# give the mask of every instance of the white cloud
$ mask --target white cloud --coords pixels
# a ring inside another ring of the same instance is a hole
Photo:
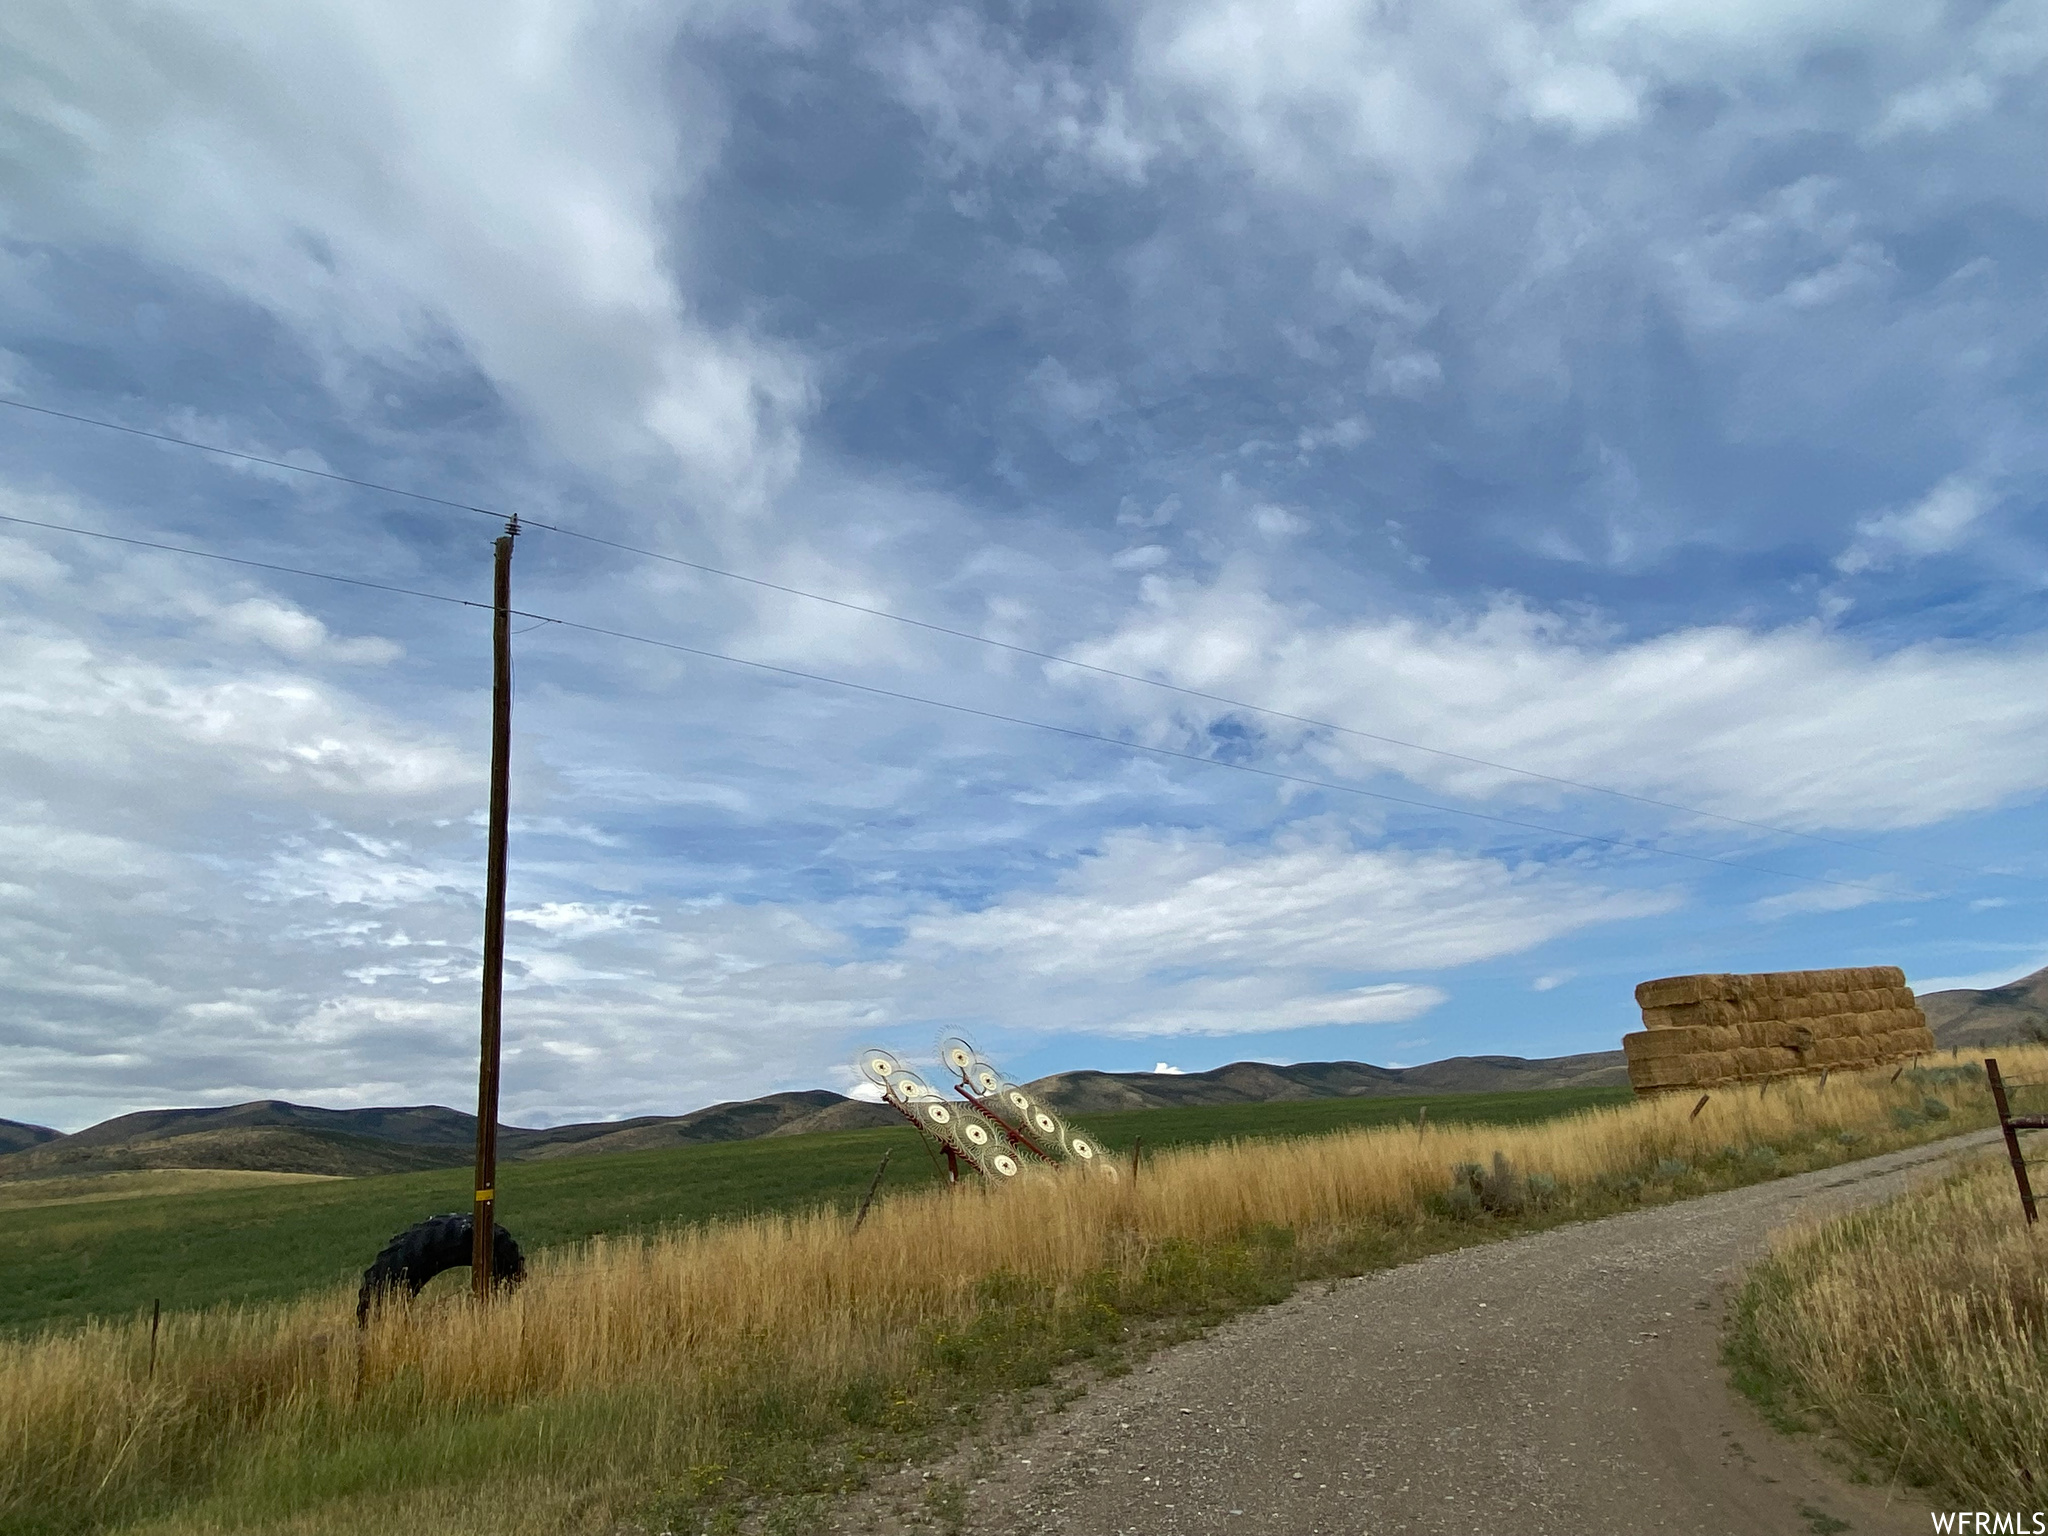
[[[903,104],[922,119],[949,172],[985,171],[1025,156],[1041,159],[1056,178],[1140,183],[1159,148],[1154,132],[1133,122],[1125,94],[1118,86],[1090,80],[1066,60],[1029,57],[1012,37],[964,9],[942,10],[914,30],[881,39],[869,51],[869,62]]]
[[[1372,428],[1361,416],[1347,416],[1322,427],[1303,428],[1297,439],[1297,447],[1304,453],[1315,452],[1329,447],[1347,451],[1356,448],[1372,436]]]
[[[1848,575],[1885,567],[1903,558],[1915,558],[1947,552],[1959,546],[1994,501],[1982,482],[1968,475],[1952,475],[1943,480],[1914,505],[1859,521],[1854,542],[1834,562],[1837,569]]]
[[[682,19],[668,8],[516,2],[486,10],[432,12],[363,0],[295,6],[289,14],[190,0],[140,13],[108,1],[9,17],[16,82],[12,230],[19,236],[112,244],[226,287],[297,331],[322,354],[340,390],[365,358],[428,374],[450,367],[452,346],[572,461],[633,479],[682,470],[744,509],[789,474],[809,387],[803,362],[784,349],[693,314],[674,280],[679,249],[666,218],[713,164],[722,135],[709,82],[690,78],[673,45]]]
[[[1288,538],[1306,531],[1309,526],[1307,520],[1277,505],[1262,504],[1253,509],[1252,518],[1253,526],[1268,539],[1277,540]]]
[[[1669,910],[1676,898],[1665,892],[1603,892],[1571,876],[1510,869],[1492,861],[1453,854],[1360,850],[1332,829],[1303,828],[1275,848],[1235,849],[1213,838],[1174,833],[1118,832],[1047,892],[1014,894],[980,911],[928,915],[911,924],[903,954],[914,964],[968,972],[1015,1024],[1057,1018],[1060,1028],[1129,1036],[1250,1033],[1326,1023],[1383,1023],[1413,1018],[1444,1000],[1436,987],[1399,982],[1359,983],[1362,976],[1458,966],[1531,948],[1586,925]]]
[[[524,923],[554,937],[577,939],[621,931],[657,922],[655,914],[642,906],[625,902],[595,904],[580,902],[543,902],[534,907],[511,909],[506,914],[509,920]]]
[[[1152,1070],[1155,1075],[1185,1075],[1183,1069],[1171,1065],[1163,1061],[1159,1061]]]
[[[2036,747],[2048,722],[2048,700],[2037,684],[2048,655],[2041,640],[1922,643],[1882,652],[1809,623],[1760,632],[1730,625],[1688,628],[1631,640],[1506,599],[1461,618],[1342,621],[1276,602],[1247,577],[1229,573],[1212,584],[1149,578],[1145,606],[1113,634],[1072,650],[1075,659],[1453,752],[1730,815],[1806,828],[1908,828],[1998,806],[2048,788],[2048,768]],[[1277,747],[1301,749],[1328,772],[1391,771],[1450,794],[1556,801],[1565,792],[1491,768],[1352,736],[1315,734],[1269,718],[1245,717]],[[1076,674],[1072,685],[1093,691],[1154,741],[1184,746],[1228,709]]]
[[[317,656],[348,663],[385,664],[403,655],[400,646],[385,638],[369,636],[337,641],[319,619],[294,606],[269,598],[248,598],[214,610],[210,615],[212,629],[225,638],[254,640],[287,657],[300,660]]]
[[[1862,883],[1852,886],[1846,881],[1833,885],[1807,885],[1761,898],[1751,903],[1748,910],[1753,917],[1766,921],[1807,914],[1846,911],[1877,903],[1926,899],[1920,895],[1904,889],[1894,890]],[[1839,872],[1829,878],[1841,879]]]
[[[84,781],[175,784],[210,775],[267,798],[309,794],[436,795],[475,783],[475,765],[447,743],[402,725],[306,676],[271,671],[217,680],[202,668],[181,669],[20,625],[0,629],[0,671],[16,679],[0,696],[12,735],[9,751],[52,771],[63,765]]]
[[[1869,231],[1867,218],[1853,205],[1847,185],[1837,178],[1812,173],[1771,189],[1747,206],[1717,211],[1664,246],[1663,253],[1679,304],[1689,320],[1703,333],[1776,328],[1789,312],[1812,311],[1855,296],[1880,294],[1896,275],[1890,256]]]

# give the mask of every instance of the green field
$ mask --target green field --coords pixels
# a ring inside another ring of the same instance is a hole
[[[468,1169],[41,1206],[0,1212],[0,1331],[18,1334],[44,1324],[145,1311],[158,1299],[167,1310],[282,1299],[355,1279],[393,1233],[431,1214],[468,1208]],[[895,1148],[884,1192],[932,1183],[939,1174],[909,1126],[500,1165],[499,1215],[529,1253],[552,1245],[750,1213],[858,1203],[885,1149]],[[1147,1149],[1236,1138],[1304,1135],[1414,1119],[1425,1104],[1432,1122],[1519,1123],[1630,1099],[1626,1087],[1293,1102],[1141,1111],[1085,1117],[1085,1122],[1110,1148],[1127,1148],[1140,1136]]]

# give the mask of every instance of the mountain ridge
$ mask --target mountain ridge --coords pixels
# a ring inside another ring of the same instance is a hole
[[[444,1106],[425,1105],[339,1110],[259,1099],[238,1105],[129,1112],[68,1135],[54,1132],[0,1153],[0,1181],[153,1167],[249,1168],[267,1171],[366,1174],[463,1165],[474,1143],[474,1116]],[[1243,1061],[1196,1074],[1116,1073],[1083,1070],[1053,1075],[1026,1085],[1064,1113],[1079,1115],[1122,1109],[1433,1092],[1471,1092],[1627,1082],[1619,1051],[1557,1058],[1462,1057],[1406,1069],[1352,1062],[1272,1064]],[[896,1123],[897,1113],[885,1105],[817,1089],[776,1092],[751,1100],[721,1102],[682,1114],[536,1128],[500,1125],[499,1150],[504,1161],[546,1160],[701,1143],[846,1130]]]
[[[1920,995],[1917,999],[1939,1046],[1956,1050],[2014,1043],[2029,1043],[2048,1035],[2048,966],[2013,981],[1990,989],[1949,989]]]
[[[60,1138],[65,1134],[51,1128],[33,1124],[4,1119],[0,1119],[0,1154],[31,1148],[48,1141]]]
[[[239,1168],[269,1171],[360,1175],[466,1164],[474,1141],[474,1116],[445,1106],[421,1105],[338,1110],[268,1099],[238,1105],[135,1111],[71,1133],[0,1118],[0,1181],[147,1168]],[[1064,1113],[1076,1116],[1141,1109],[1346,1097],[1622,1085],[1629,1080],[1620,1050],[1547,1058],[1466,1055],[1404,1068],[1345,1061],[1277,1064],[1242,1061],[1195,1073],[1073,1071],[1053,1074],[1026,1085]],[[724,1141],[847,1130],[895,1122],[891,1108],[822,1089],[781,1091],[742,1101],[725,1101],[673,1116],[653,1115],[542,1128],[501,1125],[498,1146],[506,1161],[540,1160]],[[1938,990],[1918,998],[1939,1046],[1959,1050],[2048,1037],[2048,967],[1996,988]]]

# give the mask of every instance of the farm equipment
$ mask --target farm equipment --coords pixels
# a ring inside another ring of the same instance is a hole
[[[1009,1081],[966,1040],[955,1036],[941,1043],[940,1060],[955,1079],[949,1099],[888,1051],[876,1047],[863,1052],[858,1065],[864,1077],[881,1090],[884,1099],[944,1152],[951,1177],[957,1180],[962,1164],[998,1184],[1015,1179],[1029,1163],[1064,1164],[1093,1169],[1114,1180],[1118,1172],[1093,1139],[1019,1084]]]

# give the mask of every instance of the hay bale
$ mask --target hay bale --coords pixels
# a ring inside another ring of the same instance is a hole
[[[1628,1063],[1631,1086],[1640,1091],[1652,1089],[1681,1087],[1691,1083],[1697,1079],[1694,1054],[1651,1059],[1631,1058]]]
[[[1718,973],[1658,978],[1635,988],[1645,1027],[1623,1037],[1631,1082],[1638,1092],[1661,1092],[1879,1064],[1933,1050],[1925,1018],[1898,968],[1883,966],[1752,974]]]
[[[1809,1018],[1798,1022],[1816,1041],[1860,1037],[1885,1031],[1895,1026],[1889,1012],[1843,1012]]]
[[[1641,1013],[1644,1027],[1651,1030],[1725,1025],[1743,1022],[1745,1005],[1722,999],[1712,999],[1693,1003],[1644,1008]]]
[[[1743,1037],[1744,1025],[1705,1025],[1682,1028],[1669,1028],[1637,1032],[1623,1036],[1623,1049],[1629,1060],[1663,1059],[1673,1056],[1724,1051],[1748,1043]]]
[[[1798,1071],[1802,1065],[1800,1052],[1782,1046],[1741,1047],[1730,1054],[1739,1077],[1751,1077]]]
[[[1877,1057],[1876,1045],[1866,1036],[1848,1036],[1818,1042],[1810,1054],[1814,1068],[1847,1069],[1876,1063]]]
[[[1936,1047],[1931,1031],[1923,1025],[1897,1030],[1878,1039],[1878,1060],[1886,1062],[1933,1053]]]
[[[1780,999],[1806,996],[1818,992],[1835,992],[1904,986],[1904,975],[1897,967],[1881,966],[1770,973],[1755,978],[1764,982],[1770,996]]]
[[[1689,1056],[1695,1052],[1687,1037],[1692,1031],[1645,1031],[1626,1033],[1622,1039],[1622,1046],[1626,1060],[1632,1068],[1636,1063],[1663,1060],[1679,1056]]]
[[[1641,1008],[1660,1008],[1733,998],[1732,975],[1713,974],[1670,977],[1647,981],[1638,985],[1635,990],[1636,1001]]]
[[[1631,1085],[1639,1092],[1663,1091],[1689,1087],[1710,1087],[1736,1080],[1731,1052],[1708,1051],[1665,1056],[1631,1057],[1628,1063]]]

